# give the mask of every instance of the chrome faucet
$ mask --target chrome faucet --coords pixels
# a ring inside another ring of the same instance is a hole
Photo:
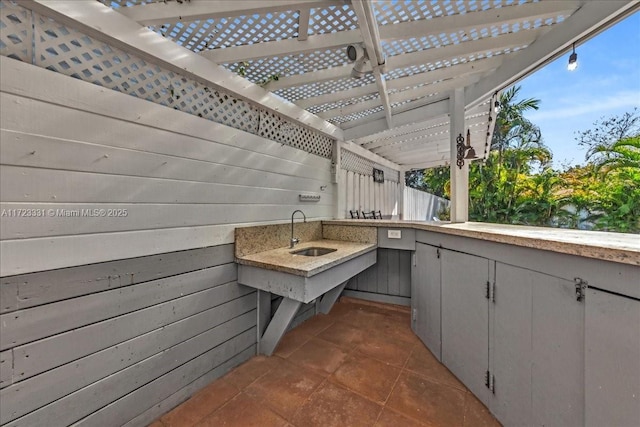
[[[291,220],[291,231],[290,248],[294,248],[294,247],[299,241],[299,239],[294,237],[294,216],[296,212],[300,212],[303,215],[305,224],[306,222],[306,215],[300,210],[296,210],[292,213]]]

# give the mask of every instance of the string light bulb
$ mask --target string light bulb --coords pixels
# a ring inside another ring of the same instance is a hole
[[[578,66],[577,59],[577,54],[575,51],[575,43],[573,43],[573,47],[571,55],[570,55],[568,64],[567,69],[570,71],[574,71],[577,67]]]

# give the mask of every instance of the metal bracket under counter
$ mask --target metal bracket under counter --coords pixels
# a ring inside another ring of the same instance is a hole
[[[376,263],[377,253],[374,249],[329,269],[309,277],[246,265],[238,264],[238,283],[258,289],[258,345],[260,354],[271,355],[292,321],[301,305],[320,298],[319,311],[325,314],[329,312],[341,293],[350,278],[363,271]],[[274,315],[270,318],[270,293],[281,295],[283,299]]]

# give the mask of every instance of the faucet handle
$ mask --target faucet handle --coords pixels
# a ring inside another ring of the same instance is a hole
[[[293,248],[298,242],[299,244],[299,239],[294,237],[290,241],[290,247]]]

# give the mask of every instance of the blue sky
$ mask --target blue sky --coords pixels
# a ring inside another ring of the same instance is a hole
[[[635,14],[581,45],[575,45],[578,56],[578,68],[571,72],[567,70],[569,52],[518,83],[522,88],[520,92],[520,99],[533,97],[541,100],[540,110],[526,114],[527,118],[540,127],[545,144],[550,147],[554,155],[554,167],[559,168],[564,164],[585,164],[585,150],[579,146],[576,137],[576,132],[592,128],[595,121],[602,117],[609,117],[633,110],[634,106],[640,107],[640,12]]]

